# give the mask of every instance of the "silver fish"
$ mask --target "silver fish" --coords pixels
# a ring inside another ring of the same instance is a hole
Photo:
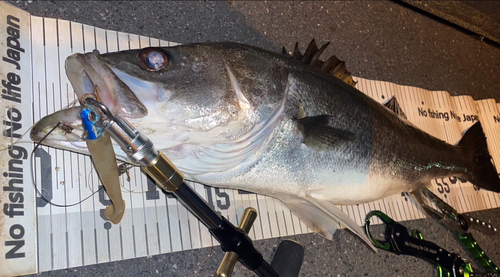
[[[113,114],[125,118],[152,141],[190,180],[221,188],[240,189],[278,198],[313,230],[331,239],[340,222],[371,245],[361,228],[335,205],[344,205],[365,203],[403,192],[412,192],[418,201],[421,197],[420,189],[429,185],[432,179],[454,176],[464,178],[478,186],[493,191],[500,192],[500,181],[487,149],[486,140],[480,122],[471,127],[457,145],[450,145],[422,131],[390,110],[359,91],[322,70],[287,56],[246,45],[231,43],[207,43],[158,48],[149,48],[104,54],[74,54],[66,59],[66,73],[79,97],[96,90],[100,101],[108,107]],[[32,140],[39,141],[57,122],[62,121],[81,135],[83,131],[78,116],[80,109],[72,108],[45,117],[36,124],[31,133]],[[46,138],[42,144],[86,153],[85,142],[82,138],[67,140],[66,129],[60,128]],[[127,160],[126,156],[116,144],[115,151],[120,159]],[[318,61],[317,56],[307,60],[313,64]],[[328,62],[319,64],[324,69]]]

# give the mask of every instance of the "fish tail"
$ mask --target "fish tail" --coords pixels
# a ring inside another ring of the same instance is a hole
[[[500,179],[496,169],[492,162],[492,159],[489,153],[485,135],[483,131],[481,123],[477,122],[465,132],[463,137],[458,144],[458,145],[462,150],[464,154],[472,163],[472,171],[469,179],[467,178],[470,182],[479,187],[491,191],[500,192]]]

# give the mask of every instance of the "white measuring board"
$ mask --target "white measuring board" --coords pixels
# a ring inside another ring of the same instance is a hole
[[[16,145],[18,152],[5,150],[1,152],[2,185],[0,223],[0,276],[12,276],[121,260],[217,245],[205,227],[171,196],[163,193],[137,167],[130,170],[130,181],[121,175],[122,190],[127,209],[121,222],[116,226],[104,219],[103,211],[110,202],[103,190],[92,196],[99,189],[100,183],[88,156],[43,146],[34,153],[34,181],[45,198],[62,205],[76,203],[91,196],[80,204],[69,207],[53,207],[34,193],[29,167],[29,159],[20,154],[31,152],[34,147],[27,136]],[[33,16],[0,1],[0,41],[7,42],[8,14],[19,19],[19,43],[25,51],[20,53],[19,70],[15,69],[15,62],[0,60],[0,80],[7,80],[7,74],[13,72],[22,77],[20,103],[2,95],[0,106],[3,125],[0,146],[4,149],[33,124],[44,116],[66,107],[76,99],[64,71],[64,60],[69,54],[97,50],[102,53],[152,46],[170,46],[174,43],[147,37],[102,29],[67,21]],[[478,120],[482,122],[497,169],[500,164],[500,106],[493,100],[474,101],[470,96],[450,96],[448,92],[427,90],[385,82],[354,78],[358,81],[357,88],[380,102],[384,102],[395,96],[410,121],[427,132],[450,143],[456,143],[462,136],[462,132]],[[259,215],[249,235],[253,239],[263,239],[311,232],[289,209],[276,199],[242,191],[212,188],[197,184],[191,184],[197,192],[234,224],[238,222],[245,208],[250,206],[256,208]],[[433,181],[433,191],[461,212],[465,212],[500,207],[500,195],[482,190],[478,191],[470,184],[454,178]],[[417,219],[424,217],[408,199],[398,194],[368,204],[339,207],[361,226],[367,213],[375,209],[381,210],[397,221]],[[2,57],[7,57],[8,44],[1,43],[0,50]],[[10,217],[7,212],[12,207],[24,215]]]

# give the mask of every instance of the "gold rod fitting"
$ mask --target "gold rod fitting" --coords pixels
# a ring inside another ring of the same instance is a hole
[[[184,180],[184,176],[166,157],[162,152],[158,152],[158,156],[147,166],[141,168],[158,183],[157,184],[168,192],[173,192],[179,188],[183,184]]]
[[[238,255],[233,252],[226,252],[224,257],[221,263],[214,276],[217,277],[230,277],[236,264],[238,259]],[[239,228],[248,234],[253,224],[257,217],[257,211],[251,207],[246,208],[240,221],[238,227]]]

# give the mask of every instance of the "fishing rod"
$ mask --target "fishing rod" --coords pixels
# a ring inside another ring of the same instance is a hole
[[[120,146],[132,162],[141,166],[144,171],[156,181],[157,186],[176,196],[177,200],[202,222],[209,230],[212,235],[217,239],[226,255],[215,276],[230,276],[236,261],[240,262],[259,276],[266,277],[279,276],[276,270],[264,260],[262,255],[254,246],[247,233],[257,215],[256,211],[252,208],[247,209],[237,228],[225,218],[215,211],[189,186],[185,182],[184,176],[168,159],[164,154],[156,150],[152,142],[121,117],[113,116],[107,107],[92,97],[88,97],[83,100],[84,106],[81,115],[82,121],[88,140],[96,140],[106,131]]]

